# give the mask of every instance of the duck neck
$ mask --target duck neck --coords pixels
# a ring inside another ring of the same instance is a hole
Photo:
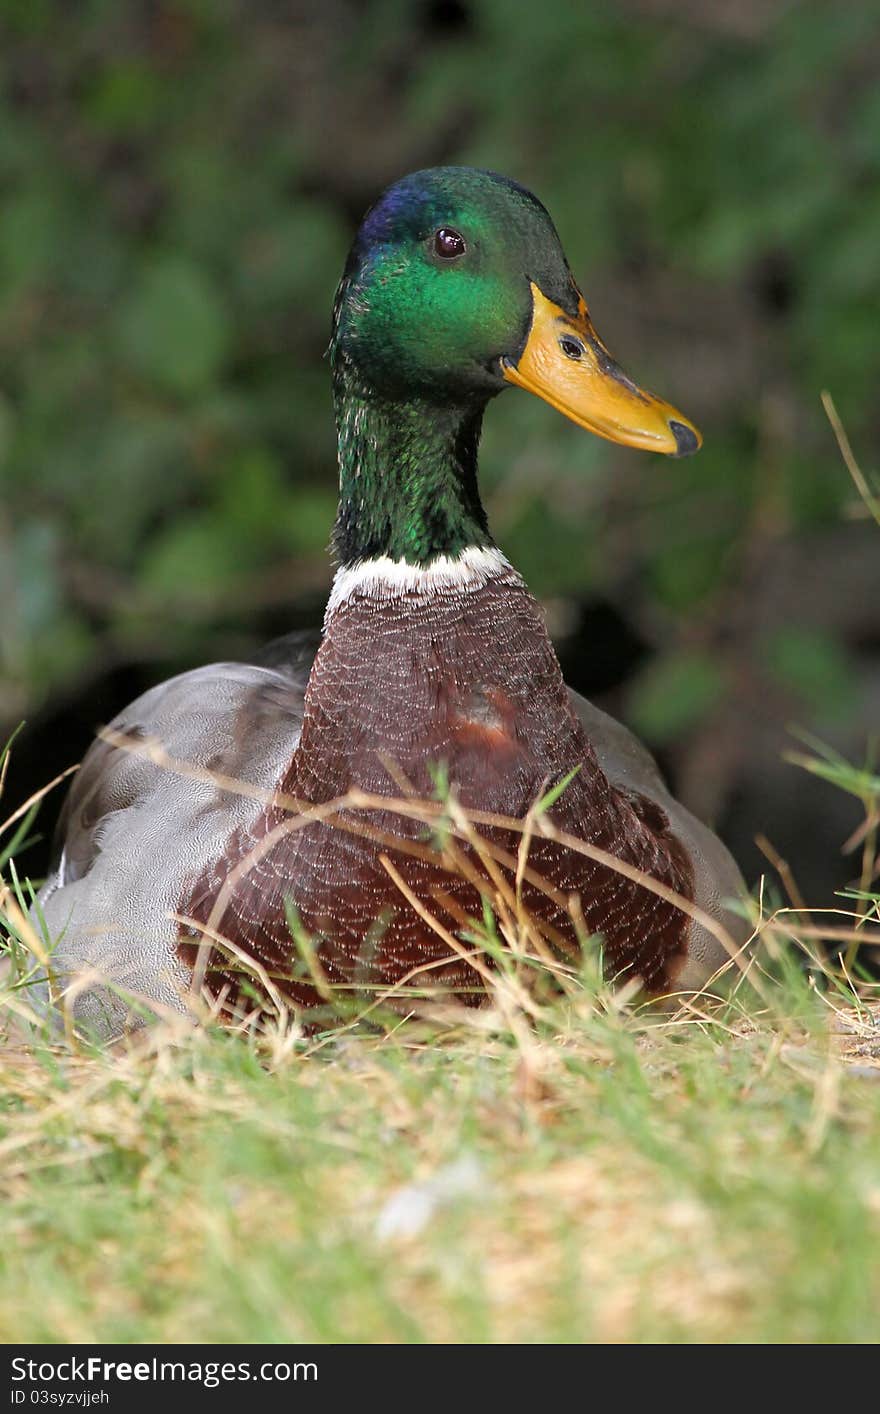
[[[493,545],[477,486],[477,455],[484,405],[483,401],[467,406],[448,406],[423,399],[397,400],[381,396],[358,380],[350,366],[336,369],[334,393],[339,449],[340,499],[333,546],[343,567],[383,556],[424,568],[439,556],[457,557],[470,547],[487,547]]]

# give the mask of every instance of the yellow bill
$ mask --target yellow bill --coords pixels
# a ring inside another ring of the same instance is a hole
[[[502,359],[503,375],[511,382],[539,396],[577,424],[610,441],[675,456],[684,456],[699,450],[703,437],[692,423],[673,406],[636,386],[615,362],[596,334],[581,297],[576,319],[545,297],[532,281],[533,314],[524,352],[517,361]]]

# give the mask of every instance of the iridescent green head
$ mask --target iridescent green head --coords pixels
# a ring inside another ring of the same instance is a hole
[[[611,440],[679,456],[698,448],[699,433],[676,409],[638,388],[615,363],[594,330],[546,209],[520,185],[490,172],[450,167],[416,172],[390,187],[366,216],[354,242],[337,295],[331,349],[339,437],[340,508],[333,540],[343,564],[383,555],[420,565],[491,542],[477,486],[477,447],[483,408],[489,399],[512,383],[534,392],[583,427]]]
[[[401,400],[419,398],[440,403],[484,401],[513,382],[538,394],[581,425],[609,439],[676,455],[697,449],[700,436],[678,411],[638,388],[619,368],[595,333],[550,217],[538,199],[518,184],[494,173],[457,166],[417,171],[391,186],[368,212],[354,242],[336,299],[332,351],[335,368],[347,367],[380,396]]]
[[[441,400],[475,393],[484,399],[507,386],[499,360],[522,352],[532,317],[531,279],[557,303],[577,315],[577,291],[550,217],[539,201],[516,183],[491,173],[453,166],[412,173],[389,188],[367,214],[354,242],[337,298],[333,350],[351,360],[377,391],[396,396],[422,395]]]

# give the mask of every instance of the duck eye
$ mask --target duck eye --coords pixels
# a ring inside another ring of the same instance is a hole
[[[580,341],[571,336],[564,336],[559,339],[559,345],[563,353],[569,358],[575,361],[579,361],[582,357],[584,353],[584,349]]]
[[[443,227],[436,231],[434,238],[434,249],[436,254],[444,259],[453,259],[464,254],[466,250],[466,245],[463,237],[459,232],[451,228]]]

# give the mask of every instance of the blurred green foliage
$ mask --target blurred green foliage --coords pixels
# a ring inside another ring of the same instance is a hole
[[[317,609],[330,572],[324,552],[335,506],[334,437],[324,351],[333,292],[356,220],[383,185],[412,167],[457,160],[502,170],[532,186],[550,208],[600,329],[628,368],[703,424],[707,447],[693,462],[658,464],[591,440],[525,396],[508,394],[487,418],[485,480],[495,532],[539,593],[573,600],[601,594],[649,641],[654,655],[632,690],[631,713],[651,739],[668,743],[716,713],[738,692],[778,691],[805,720],[844,710],[859,688],[843,625],[776,618],[761,589],[779,544],[830,534],[852,494],[819,409],[819,388],[830,387],[855,443],[876,446],[880,279],[880,74],[877,6],[747,0],[738,5],[639,0],[618,4],[473,0],[275,5],[271,0],[0,0],[0,546],[2,718],[15,719],[66,682],[106,661],[146,655],[200,662],[303,598]]]

